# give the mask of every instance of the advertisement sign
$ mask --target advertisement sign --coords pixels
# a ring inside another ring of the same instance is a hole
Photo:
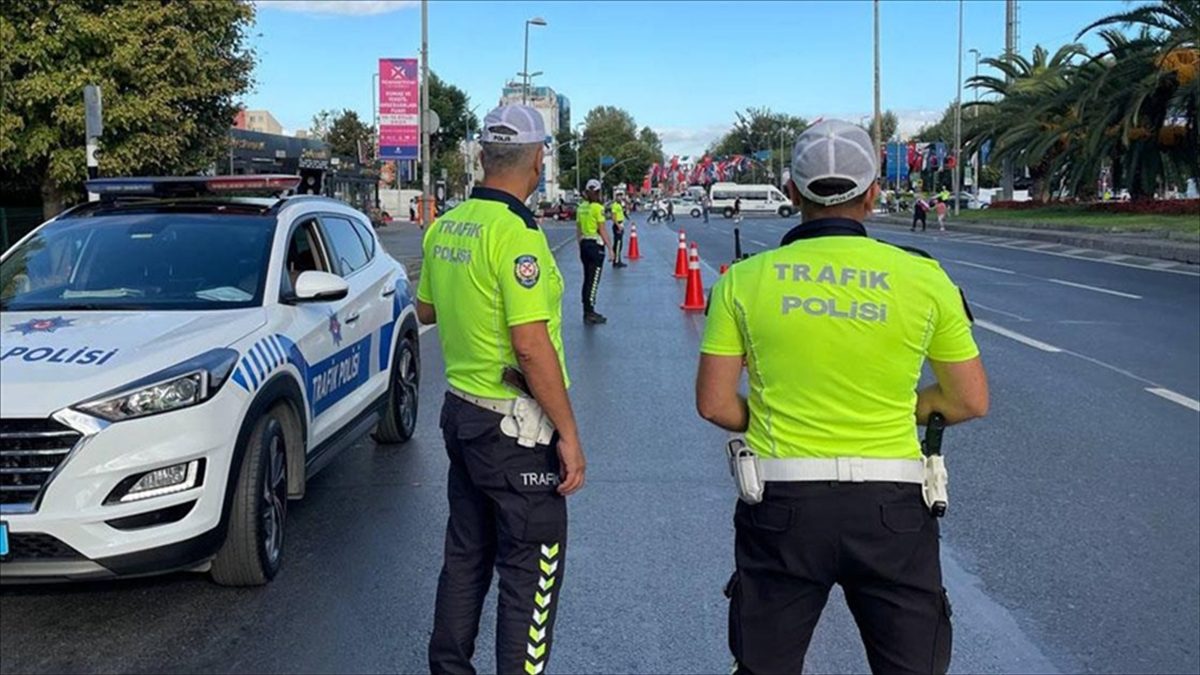
[[[419,157],[420,132],[420,103],[417,59],[392,59],[384,58],[379,60],[379,159],[388,160],[396,159],[415,160]]]

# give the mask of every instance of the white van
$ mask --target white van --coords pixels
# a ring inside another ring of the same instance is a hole
[[[711,188],[712,212],[721,214],[727,218],[733,217],[736,200],[741,199],[740,210],[741,215],[774,215],[785,218],[790,216],[796,211],[790,200],[776,186],[765,184],[714,183]]]

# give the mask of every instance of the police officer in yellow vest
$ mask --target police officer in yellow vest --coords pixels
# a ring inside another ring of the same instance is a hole
[[[730,599],[729,641],[739,673],[800,673],[813,630],[833,584],[840,584],[857,623],[873,672],[942,673],[948,668],[951,642],[950,606],[940,579],[938,524],[922,497],[923,467],[916,427],[937,410],[952,424],[985,415],[988,403],[987,385],[964,298],[935,260],[867,237],[863,224],[878,196],[876,155],[866,132],[849,122],[829,120],[809,128],[794,144],[789,192],[804,221],[784,236],[780,246],[733,265],[712,290],[697,381],[697,407],[702,417],[727,430],[745,433],[746,453],[736,461],[740,486],[735,518],[735,572],[725,591]],[[918,390],[921,368],[927,358],[937,382]],[[744,366],[749,372],[749,400],[738,395],[739,377]]]
[[[472,662],[482,606],[495,568],[500,572],[495,660],[499,673],[541,674],[548,662],[564,568],[567,527],[566,497],[584,486],[585,462],[570,401],[560,329],[563,280],[544,235],[524,201],[537,187],[543,164],[545,130],[541,115],[530,106],[503,106],[486,115],[482,130],[482,164],[486,176],[467,201],[442,216],[427,231],[423,244],[424,261],[418,289],[418,316],[424,324],[438,324],[448,386],[440,421],[450,462],[448,484],[450,512],[429,653],[432,673],[474,673]]]
[[[604,264],[606,257],[617,260],[605,229],[605,217],[601,194],[602,185],[598,179],[589,179],[585,185],[584,195],[585,199],[577,208],[577,228],[576,235],[583,267],[583,283],[581,291],[584,323],[591,325],[606,323],[607,318],[595,311],[595,305]]]

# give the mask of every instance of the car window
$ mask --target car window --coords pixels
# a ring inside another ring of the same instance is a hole
[[[242,308],[261,304],[266,268],[274,232],[274,219],[258,216],[175,214],[138,214],[62,220],[47,225],[9,253],[0,266],[0,308],[11,311],[197,310]]]
[[[284,291],[289,292],[293,289],[296,280],[303,271],[330,271],[327,257],[322,247],[316,220],[312,219],[300,224],[293,230],[288,246],[285,267],[287,273],[283,280]]]
[[[355,230],[352,222],[348,218],[337,216],[322,216],[321,220],[324,226],[324,230],[328,238],[332,255],[336,258],[338,270],[342,276],[347,276],[366,265],[369,260],[368,254],[363,242]]]
[[[373,259],[376,249],[375,238],[373,234],[367,226],[358,221],[353,221],[353,225],[355,230],[358,235],[367,254],[367,262]]]

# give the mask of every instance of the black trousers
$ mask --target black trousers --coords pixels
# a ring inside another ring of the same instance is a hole
[[[614,255],[615,262],[620,262],[623,249],[623,226],[618,226],[615,222],[612,226]]]
[[[873,673],[946,673],[951,655],[950,606],[941,581],[938,524],[924,505],[917,485],[889,483],[768,483],[764,501],[753,507],[738,501],[735,518],[737,570],[725,590],[730,599],[729,644],[737,665],[736,673],[764,675],[801,672],[809,642],[833,584],[840,584],[863,640]]]
[[[920,220],[922,232],[926,230],[926,220],[927,212],[918,209],[914,209],[912,225],[911,229],[915,231],[918,220],[919,222]]]
[[[605,249],[602,243],[589,239],[585,239],[580,242],[580,255],[583,266],[583,283],[581,296],[584,314],[594,312],[597,295],[605,259]]]
[[[472,662],[483,602],[492,582],[493,567],[500,573],[496,636],[496,661],[499,674],[541,675],[548,661],[563,577],[566,547],[567,515],[565,499],[556,492],[560,466],[554,444],[525,449],[499,431],[500,416],[447,393],[440,421],[450,463],[448,486],[450,515],[446,533],[444,562],[439,578],[433,631],[429,647],[429,664],[432,674],[475,673]]]

